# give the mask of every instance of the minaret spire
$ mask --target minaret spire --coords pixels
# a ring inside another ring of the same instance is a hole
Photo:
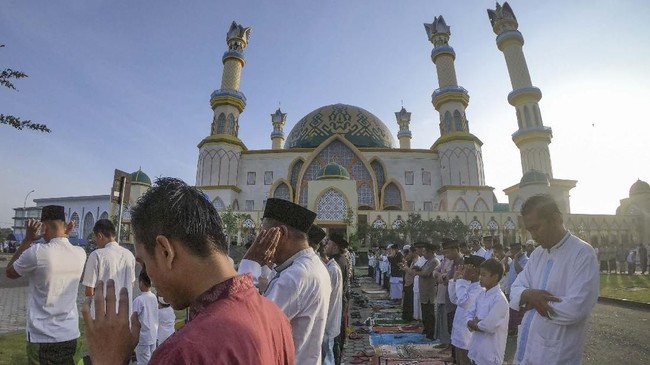
[[[399,131],[397,135],[399,140],[400,149],[411,149],[411,143],[412,134],[409,128],[411,117],[411,113],[406,111],[406,110],[403,106],[403,101],[401,111],[395,113],[395,114],[399,128]]]
[[[490,192],[494,189],[485,185],[485,179],[481,148],[482,142],[475,136],[470,133],[468,121],[465,112],[469,102],[469,95],[466,89],[458,85],[454,63],[456,55],[454,50],[449,44],[451,29],[442,16],[434,17],[432,24],[424,24],[428,39],[434,47],[431,53],[431,60],[435,64],[438,78],[438,88],[432,93],[432,104],[440,115],[439,123],[440,135],[431,148],[439,154],[441,179],[442,187],[438,190],[439,204],[443,206],[448,206],[453,210],[463,206],[470,210],[479,209],[492,209],[493,203],[492,199],[485,200],[478,194],[481,190]],[[468,189],[475,190],[476,194],[466,195]]]
[[[222,58],[224,66],[222,76],[221,88],[213,92],[211,96],[210,103],[214,112],[214,116],[211,131],[211,135],[219,135],[223,134],[238,137],[239,123],[239,116],[243,111],[246,105],[246,99],[243,93],[239,91],[241,76],[241,71],[245,63],[243,52],[247,45],[250,36],[251,28],[242,26],[233,21],[226,36],[226,42],[229,50],[225,52]]]
[[[286,120],[287,114],[282,112],[279,107],[274,114],[271,114],[271,119],[273,127],[273,131],[271,134],[272,145],[272,149],[282,149],[284,142],[285,138],[283,130]]]
[[[509,197],[511,208],[517,211],[525,199],[533,195],[541,193],[551,193],[558,202],[561,210],[566,213],[570,213],[569,192],[576,184],[576,180],[566,180],[554,179],[549,148],[552,137],[552,128],[544,126],[538,102],[542,99],[542,93],[540,89],[533,86],[523,51],[524,38],[518,30],[518,21],[508,2],[504,2],[502,6],[497,2],[496,8],[487,10],[488,16],[495,34],[497,47],[504,55],[513,90],[508,95],[508,102],[515,107],[518,126],[518,130],[512,134],[512,139],[520,151],[522,171],[522,177],[519,183],[504,190]]]

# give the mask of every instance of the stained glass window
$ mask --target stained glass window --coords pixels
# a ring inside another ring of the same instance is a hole
[[[358,199],[359,205],[373,206],[373,202],[374,198],[373,196],[372,189],[367,185],[369,184],[362,184],[358,189]]]
[[[225,210],[226,207],[223,201],[220,197],[216,197],[212,203],[215,208],[220,212],[223,210]]]
[[[381,217],[379,217],[372,223],[373,228],[379,228],[383,229],[387,228],[387,226],[386,222],[381,219]]]
[[[493,217],[492,218],[488,223],[488,230],[490,230],[492,232],[498,232],[499,228],[499,224],[495,221]]]
[[[70,235],[72,237],[79,237],[79,232],[80,228],[79,223],[80,219],[78,213],[76,212],[74,212],[71,217],[71,221],[74,221],[75,223],[74,228]]]
[[[482,225],[481,224],[478,220],[474,219],[469,224],[469,226],[470,230],[475,231],[479,231],[482,229]]]
[[[86,239],[87,238],[89,234],[93,232],[94,220],[92,214],[93,213],[87,212],[85,215],[84,219],[83,228],[83,234],[82,238]]]
[[[320,199],[317,206],[317,216],[319,220],[340,221],[345,219],[347,212],[347,204],[341,193],[333,189],[329,189],[323,194]]]
[[[385,175],[383,167],[379,161],[374,159],[371,163],[371,168],[372,168],[376,178],[378,186],[381,190],[385,182]]]
[[[255,222],[250,218],[246,218],[242,223],[242,227],[248,229],[254,229],[256,225],[255,226]]]

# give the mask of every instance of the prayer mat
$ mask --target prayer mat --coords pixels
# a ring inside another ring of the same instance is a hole
[[[386,292],[385,290],[371,289],[362,289],[362,292],[368,294],[386,294]]]
[[[390,325],[406,325],[410,323],[409,321],[401,319],[400,317],[399,319],[393,318],[374,318],[371,322],[375,325],[385,326]]]
[[[453,362],[447,362],[436,359],[382,359],[380,361],[380,365],[442,365],[453,364]]]
[[[421,333],[423,328],[421,326],[399,325],[394,326],[372,326],[372,332],[381,333]]]
[[[389,344],[374,346],[375,354],[379,357],[385,359],[434,359],[442,361],[452,362],[453,359],[449,350],[444,350],[433,347],[441,342],[437,341],[431,341],[426,344],[401,344],[393,345]]]
[[[370,346],[385,345],[414,344],[428,344],[431,346],[432,343],[434,345],[438,343],[426,339],[425,335],[421,333],[398,333],[400,334],[392,333],[370,333]]]

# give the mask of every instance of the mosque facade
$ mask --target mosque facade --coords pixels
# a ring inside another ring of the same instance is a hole
[[[475,235],[492,234],[509,241],[527,238],[518,217],[521,206],[528,197],[542,192],[553,195],[566,215],[567,227],[589,238],[605,241],[627,241],[650,236],[641,230],[637,216],[622,214],[614,216],[570,215],[570,193],[578,181],[558,178],[553,175],[549,146],[553,129],[544,125],[538,103],[542,95],[540,89],[533,86],[522,48],[524,41],[514,14],[508,3],[488,11],[499,51],[503,52],[512,87],[507,100],[513,107],[518,125],[511,138],[520,151],[522,174],[520,181],[504,189],[509,203],[498,204],[492,188],[485,179],[481,140],[472,133],[465,111],[469,103],[469,92],[458,84],[454,64],[456,54],[450,43],[450,28],[441,15],[423,27],[432,46],[431,59],[437,72],[438,88],[432,91],[432,104],[439,114],[439,136],[429,149],[411,149],[410,113],[404,108],[396,112],[394,121],[400,128],[395,137],[381,119],[362,107],[344,104],[325,105],[305,115],[286,134],[287,114],[278,108],[270,117],[270,149],[250,150],[239,136],[239,120],[246,107],[246,97],[239,87],[245,62],[244,51],[250,40],[251,28],[233,22],[227,33],[221,87],[212,93],[210,102],[214,115],[209,134],[199,144],[196,184],[220,211],[228,207],[251,216],[244,224],[249,230],[258,227],[266,200],[271,197],[289,200],[317,212],[316,223],[330,230],[350,230],[363,224],[375,227],[400,227],[411,213],[416,212],[424,219],[462,219]]]

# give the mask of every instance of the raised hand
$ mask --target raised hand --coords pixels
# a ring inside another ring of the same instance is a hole
[[[521,302],[526,305],[535,309],[542,316],[550,319],[555,313],[550,305],[550,302],[561,302],[561,299],[552,295],[552,294],[545,290],[533,289],[526,289],[521,295]]]
[[[272,265],[276,250],[281,237],[281,229],[278,227],[274,227],[268,230],[264,230],[258,235],[253,243],[246,253],[243,258],[257,262],[261,265]]]
[[[25,240],[32,242],[40,238],[39,233],[41,229],[43,226],[42,222],[36,220],[30,219],[26,221],[25,229],[26,227]]]
[[[85,300],[82,307],[82,313],[84,321],[86,341],[93,365],[123,365],[133,352],[139,340],[140,323],[136,312],[131,317],[131,326],[129,326],[129,301],[127,289],[122,287],[119,294],[119,306],[116,314],[115,282],[111,278],[106,285],[106,297],[104,297],[104,285],[102,281],[98,281],[94,295]],[[95,305],[95,318],[91,318],[90,309],[91,300]]]

